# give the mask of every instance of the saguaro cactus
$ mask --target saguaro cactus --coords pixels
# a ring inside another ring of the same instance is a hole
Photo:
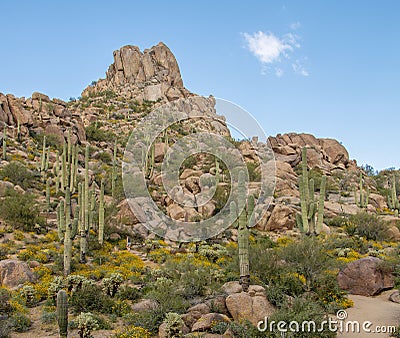
[[[296,217],[297,224],[301,231],[306,234],[318,234],[322,231],[325,195],[326,179],[325,175],[321,176],[320,194],[318,203],[315,201],[314,192],[315,194],[314,180],[308,178],[307,155],[307,151],[306,147],[303,147],[302,152],[302,174],[299,178],[300,201],[301,211],[301,215],[297,214]]]
[[[394,172],[393,174],[391,186],[391,194],[388,194],[388,205],[391,210],[394,211],[395,216],[398,217],[399,215],[400,204],[397,195],[396,182],[396,178]]]
[[[4,125],[3,134],[2,146],[3,150],[3,160],[6,160],[7,156],[6,143],[7,135],[6,130],[7,132],[7,128],[6,125]]]
[[[68,332],[68,301],[67,294],[65,290],[60,290],[57,294],[57,298],[56,303],[57,309],[56,314],[57,312],[57,320],[59,328],[59,332],[60,338],[67,338]]]
[[[247,201],[247,205],[238,216],[236,204],[233,200],[230,205],[231,218],[232,224],[237,225],[238,233],[238,253],[239,257],[240,283],[244,292],[247,292],[250,284],[250,275],[249,252],[249,227],[254,226],[254,218],[253,214],[254,208],[254,196],[250,195]],[[244,173],[240,171],[238,186],[238,205],[245,205],[246,199],[246,193],[244,177]]]
[[[98,236],[98,240],[101,246],[103,244],[104,236],[104,214],[105,210],[104,203],[104,182],[102,179],[101,184],[100,198],[99,205],[99,223]]]
[[[74,220],[71,220],[71,203],[69,187],[67,186],[65,196],[65,203],[64,213],[62,213],[63,209],[63,202],[60,203],[59,208],[59,222],[58,226],[60,239],[62,237],[64,244],[64,273],[66,276],[69,275],[71,266],[72,242],[76,235],[77,231],[78,217],[75,215],[79,215],[79,206],[76,207]]]
[[[50,185],[51,181],[52,180],[48,179],[46,181],[46,200],[47,212],[51,211],[50,210],[50,197],[51,199],[50,192]]]
[[[359,188],[360,190],[358,198],[356,190],[354,187],[354,196],[356,205],[360,208],[367,208],[369,201],[369,192],[370,194],[368,187],[364,192],[363,183],[363,177],[362,173],[360,173]]]
[[[112,177],[111,179],[112,197],[115,198],[115,190],[117,175],[117,144],[115,141],[114,145],[113,158]]]

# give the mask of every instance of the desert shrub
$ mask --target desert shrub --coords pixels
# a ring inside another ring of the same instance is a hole
[[[368,240],[381,241],[387,239],[385,235],[387,228],[386,222],[378,218],[378,216],[374,214],[370,214],[366,212],[360,212],[355,215],[349,216],[349,221],[346,226],[346,230],[348,234],[353,236],[356,235],[366,238]]]
[[[177,288],[181,286],[179,279],[174,281],[172,279],[161,277],[154,282],[150,284],[150,288],[145,297],[155,300],[159,304],[159,308],[163,310],[163,313],[168,312],[173,312],[182,313],[186,308],[188,304],[184,297],[182,296],[182,292]]]
[[[34,288],[30,285],[24,285],[20,290],[20,296],[24,301],[26,305],[26,306],[31,307],[35,306],[37,302],[37,294]]]
[[[316,284],[315,291],[319,298],[321,305],[330,313],[336,313],[340,309],[345,309],[354,305],[351,299],[347,298],[347,293],[340,289],[337,280],[337,271],[327,271],[317,276],[315,283]]]
[[[12,326],[13,326],[13,330],[20,333],[28,331],[31,325],[31,321],[28,317],[23,314],[19,313],[15,313],[11,318]]]
[[[246,162],[247,170],[248,170],[249,180],[252,182],[257,182],[261,181],[261,170],[258,163],[254,162]]]
[[[220,185],[217,185],[213,198],[213,199],[215,202],[215,207],[214,214],[218,213],[225,205],[227,203],[229,196],[229,192],[228,188]]]
[[[189,300],[199,296],[204,296],[218,289],[222,281],[225,277],[223,272],[220,270],[219,266],[201,257],[197,257],[191,254],[187,255],[183,255],[179,257],[169,257],[166,262],[164,267],[166,272],[170,277],[173,282],[172,284],[178,286],[178,290],[183,297],[187,300]]]
[[[221,321],[212,324],[211,331],[212,333],[217,334],[223,335],[228,328],[233,334],[235,338],[246,338],[250,337],[255,338],[265,338],[270,336],[265,333],[260,331],[248,321],[243,321],[239,323],[235,322],[228,322]]]
[[[72,295],[71,300],[71,306],[74,312],[78,313],[86,311],[104,313],[110,313],[114,304],[113,300],[108,296],[103,293],[101,287],[96,285],[87,285],[86,287],[78,290]]]
[[[133,338],[151,338],[152,336],[150,332],[146,329],[142,327],[136,326],[129,326],[129,327],[121,329],[116,331],[112,338],[124,338],[128,337]]]
[[[11,331],[13,326],[11,320],[5,317],[0,317],[0,338],[7,338],[11,337]]]
[[[91,124],[86,128],[86,137],[88,141],[109,142],[110,142],[115,139],[115,135],[112,132],[101,129],[98,124],[95,122]]]
[[[49,147],[55,148],[60,150],[62,145],[62,143],[58,135],[54,134],[46,134],[46,146],[51,146]],[[36,134],[32,134],[32,137],[38,142],[38,146],[41,150],[43,146],[43,142],[45,134],[41,133],[37,134],[36,132]]]
[[[104,151],[97,153],[96,159],[97,159],[107,164],[111,163],[112,159],[112,155],[109,153]]]
[[[315,283],[315,279],[317,275],[326,270],[334,267],[336,263],[334,259],[327,254],[326,249],[318,238],[312,237],[303,237],[300,241],[289,243],[288,245],[281,248],[280,253],[281,258],[287,263],[290,270],[304,276],[307,290],[314,290],[316,286]]]
[[[57,319],[57,315],[55,306],[47,306],[43,307],[41,315],[41,322],[44,324],[52,324],[56,323]]]
[[[39,216],[40,211],[38,207],[35,202],[36,198],[33,194],[26,193],[24,194],[20,194],[12,190],[9,190],[6,196],[0,205],[0,213],[3,219],[7,221],[11,225],[15,228],[21,228],[27,231],[33,231],[36,223],[41,226],[45,226],[45,219]]]
[[[197,157],[196,155],[192,155],[190,156],[184,160],[181,166],[181,171],[182,173],[184,169],[193,169],[193,168],[196,164],[198,162]]]
[[[140,291],[136,288],[128,286],[123,286],[118,289],[116,296],[116,297],[121,300],[129,300],[133,301],[138,299],[142,296],[141,295]]]
[[[21,187],[26,190],[34,186],[36,182],[36,178],[33,172],[25,167],[22,163],[14,161],[3,167],[0,171],[0,179],[9,181],[16,185],[22,186]]]
[[[340,216],[336,216],[334,217],[325,219],[325,223],[329,226],[336,227],[341,227],[346,225],[348,220],[347,218]]]
[[[12,306],[10,305],[11,293],[6,288],[0,287],[0,317],[3,315],[7,315],[11,313],[12,311]]]
[[[162,309],[159,308],[151,310],[135,313],[130,313],[124,316],[123,319],[125,324],[131,326],[140,327],[151,333],[156,334],[160,325],[162,324],[164,317],[164,312]]]
[[[325,338],[336,337],[336,333],[328,330],[329,326],[325,324],[323,332],[318,332],[322,322],[327,320],[327,315],[323,308],[314,301],[306,298],[295,298],[290,306],[288,303],[288,305],[278,310],[268,318],[269,322],[275,321],[275,323],[282,321],[288,324],[287,325],[288,333],[300,338]],[[311,332],[301,331],[302,323],[308,321],[313,321],[316,325],[316,332]],[[277,327],[275,324],[272,331],[268,332],[269,327],[265,333],[268,333],[268,337],[282,337],[282,332],[277,331]],[[300,326],[300,332],[291,332],[288,325],[291,321],[296,321]]]

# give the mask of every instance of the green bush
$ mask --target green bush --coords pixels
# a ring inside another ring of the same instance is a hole
[[[128,286],[123,286],[118,289],[116,296],[116,297],[121,300],[129,300],[133,301],[138,299],[142,296],[141,295],[140,291],[136,288]]]
[[[88,141],[109,142],[114,141],[115,137],[114,133],[101,129],[98,124],[95,122],[91,124],[86,128],[86,137]]]
[[[341,227],[346,225],[348,221],[348,219],[344,217],[340,216],[336,216],[334,217],[325,219],[325,223],[329,226],[336,227]]]
[[[88,285],[81,289],[80,289],[74,293],[71,298],[71,305],[74,313],[88,312],[111,313],[114,302],[109,296],[105,295],[100,286],[94,285]]]
[[[135,313],[130,313],[124,316],[123,320],[126,325],[130,325],[144,328],[151,332],[155,334],[158,333],[158,327],[162,324],[164,317],[164,313],[165,313],[162,309],[158,308],[158,309],[151,310]]]
[[[12,323],[13,327],[13,330],[20,333],[28,331],[31,325],[31,320],[26,316],[20,313],[15,313],[11,318]]]
[[[12,312],[12,308],[9,302],[11,298],[11,293],[6,288],[0,287],[0,317],[7,315],[8,315]]]
[[[300,241],[289,243],[288,245],[281,248],[280,253],[281,258],[288,264],[288,268],[293,272],[297,273],[304,276],[306,284],[306,291],[314,291],[316,287],[315,282],[316,276],[326,270],[334,268],[336,264],[336,261],[326,253],[326,249],[320,240],[314,237],[303,237]]]
[[[233,334],[235,338],[263,338],[270,337],[268,333],[261,332],[254,326],[249,322],[246,321],[238,323],[236,322],[225,322],[221,321],[214,324],[211,329],[211,333],[223,335],[228,328]]]
[[[33,172],[25,167],[22,163],[13,161],[3,167],[0,171],[0,179],[9,181],[16,185],[22,186],[21,187],[26,190],[34,186],[36,182],[36,178]]]
[[[39,216],[40,212],[39,208],[36,204],[36,199],[35,195],[29,193],[21,194],[12,190],[9,190],[6,196],[0,205],[0,213],[5,221],[15,228],[21,228],[27,231],[33,231],[36,224],[38,224],[42,227],[46,225],[45,219]]]
[[[259,164],[254,162],[246,162],[246,164],[249,176],[249,180],[252,182],[260,182],[261,180],[261,169],[259,168]]]
[[[107,164],[111,163],[112,159],[112,155],[109,153],[104,151],[97,153],[96,159],[97,159]]]
[[[356,235],[366,238],[367,240],[382,241],[388,239],[386,236],[387,224],[386,222],[378,218],[378,216],[374,214],[370,214],[366,212],[360,212],[355,215],[349,216],[349,221],[346,226],[346,230],[348,234],[353,236]]]
[[[308,321],[313,321],[316,325],[316,331],[321,328],[321,323],[325,320],[327,320],[327,315],[323,308],[314,301],[309,299],[301,298],[295,298],[292,304],[284,307],[278,310],[268,318],[269,322],[275,321],[275,323],[282,321],[286,322],[288,326],[290,322],[295,321],[300,324],[300,332],[292,332],[288,331],[288,334],[293,334],[293,337],[300,338],[325,338],[336,337],[336,332],[332,332],[328,330],[329,326],[325,324],[323,332],[301,332],[302,323]],[[282,333],[277,330],[276,324],[273,331],[268,332],[268,337],[281,337]]]

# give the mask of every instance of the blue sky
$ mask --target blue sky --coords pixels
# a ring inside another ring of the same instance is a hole
[[[66,99],[79,96],[81,92],[91,81],[105,76],[108,65],[112,63],[112,51],[126,44],[138,45],[142,50],[162,41],[168,45],[178,60],[185,86],[193,92],[203,95],[212,95],[237,103],[254,115],[268,135],[289,132],[308,132],[320,137],[335,138],[344,144],[352,157],[361,165],[367,163],[378,169],[400,166],[400,158],[398,130],[400,126],[400,19],[400,1],[343,0],[307,1],[157,1],[72,1],[60,3],[53,1],[14,1],[2,2],[0,70],[0,92],[29,97],[33,91],[42,91],[50,96]]]

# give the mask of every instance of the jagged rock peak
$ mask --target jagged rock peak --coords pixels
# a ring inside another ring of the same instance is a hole
[[[178,65],[174,56],[170,50],[164,43],[161,42],[157,45],[143,51],[143,54],[137,46],[127,45],[118,50],[114,51],[114,62],[109,68],[107,74],[107,80],[116,84],[133,83],[137,84],[156,81],[159,83],[164,82],[172,86],[179,88],[183,88],[183,83]]]
[[[165,98],[169,101],[188,96],[189,92],[184,88],[178,64],[174,55],[164,43],[161,42],[154,46],[141,52],[139,47],[130,45],[125,46],[113,52],[114,63],[110,65],[106,74],[106,79],[103,79],[85,89],[81,96],[89,95],[92,93],[107,90],[112,90],[126,96],[142,98],[147,100],[154,101]]]

